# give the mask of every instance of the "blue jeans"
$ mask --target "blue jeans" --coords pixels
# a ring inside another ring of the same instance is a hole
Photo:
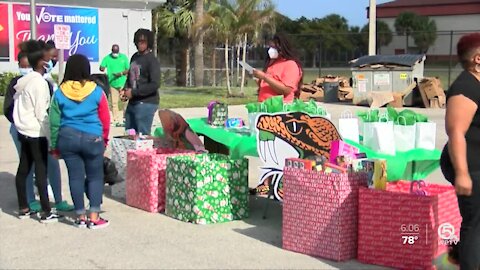
[[[84,201],[84,195],[87,189],[90,206],[90,212],[100,213],[104,184],[103,156],[105,149],[104,142],[102,136],[85,133],[69,127],[61,127],[58,139],[58,149],[67,166],[69,177],[70,190],[76,214],[82,215],[86,213]]]
[[[125,130],[131,129],[135,129],[137,133],[141,133],[144,135],[151,135],[151,129],[153,121],[154,115],[158,108],[157,104],[138,102],[133,104],[130,102],[127,107],[125,114]]]
[[[59,161],[53,157],[49,153],[47,164],[47,169],[48,181],[51,186],[54,195],[55,203],[59,203],[62,202],[61,174],[60,170]],[[28,203],[31,203],[35,201],[34,186],[34,173],[35,167],[33,166],[27,177],[26,194]],[[11,123],[10,130],[10,134],[12,138],[16,148],[18,154],[20,157],[21,144],[18,138],[18,133],[16,127]]]

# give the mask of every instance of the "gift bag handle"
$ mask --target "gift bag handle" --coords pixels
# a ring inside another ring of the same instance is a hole
[[[260,103],[260,112],[267,112],[267,107],[264,103]]]
[[[410,187],[410,193],[413,194],[424,196],[428,195],[424,189],[426,187],[426,183],[422,180],[414,181],[412,181]],[[415,190],[414,191],[414,187],[416,184],[417,189]]]
[[[373,110],[369,109],[367,112],[367,118],[365,118],[369,121],[371,121],[371,119],[372,115],[371,117]]]
[[[326,108],[320,106],[316,108],[316,113],[320,116],[325,116],[327,115],[327,111]]]
[[[341,114],[340,118],[354,118],[353,113],[349,110],[344,110]]]
[[[403,126],[406,126],[407,125],[406,120],[407,119],[403,116],[398,116],[397,120],[397,124],[400,125],[402,125],[400,122],[400,118],[401,120],[402,118],[404,123]]]
[[[385,112],[385,114],[383,114],[380,116],[379,117],[379,122],[388,122],[389,118],[388,120],[388,116]]]

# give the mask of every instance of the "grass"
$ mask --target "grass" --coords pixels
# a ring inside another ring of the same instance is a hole
[[[206,107],[210,101],[214,100],[223,102],[229,105],[239,105],[257,101],[256,91],[256,87],[245,87],[245,97],[227,97],[227,92],[226,88],[220,87],[203,87],[199,88],[193,87],[165,87],[160,90],[160,108],[164,109],[173,108]],[[239,93],[239,88],[232,88],[232,92],[235,94]]]
[[[218,87],[203,87],[199,88],[191,87],[163,87],[160,91],[160,108],[164,109],[177,108],[206,107],[210,101],[214,100],[223,102],[229,105],[240,105],[257,101],[256,91],[258,89],[254,87],[245,87],[245,97],[227,97],[227,92],[226,88]],[[241,89],[234,87],[232,89],[233,94],[238,94]],[[3,108],[3,104],[4,97],[0,97],[0,108]],[[0,111],[0,115],[3,115],[3,109]]]

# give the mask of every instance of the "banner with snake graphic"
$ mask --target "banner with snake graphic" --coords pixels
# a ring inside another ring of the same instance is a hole
[[[274,114],[262,114],[258,115],[255,122],[257,131],[257,148],[259,156],[263,163],[261,170],[260,182],[256,190],[260,194],[266,194],[272,187],[274,198],[282,202],[283,196],[283,190],[282,186],[283,170],[286,158],[305,158],[313,156],[325,156],[328,160],[330,153],[331,142],[342,139],[334,124],[326,118],[319,116],[311,116],[307,114],[299,112],[284,113]]]

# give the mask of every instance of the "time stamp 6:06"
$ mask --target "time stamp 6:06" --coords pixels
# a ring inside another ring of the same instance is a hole
[[[400,229],[402,240],[403,245],[412,245],[416,243],[419,239],[420,231],[420,225],[418,224],[401,224]]]

